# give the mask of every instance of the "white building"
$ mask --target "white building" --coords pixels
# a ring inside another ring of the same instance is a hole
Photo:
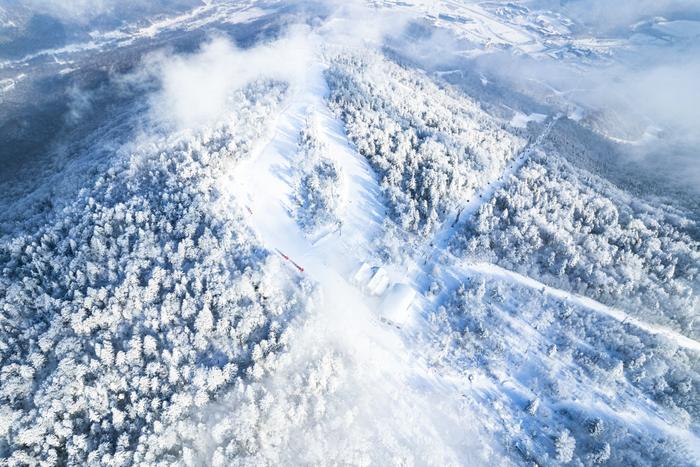
[[[410,316],[410,312],[411,306],[416,295],[415,289],[407,284],[399,283],[395,283],[389,289],[383,299],[380,306],[380,316],[387,321],[399,326],[404,325]]]

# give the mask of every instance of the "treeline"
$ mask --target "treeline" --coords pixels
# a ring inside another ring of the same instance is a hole
[[[429,233],[452,211],[456,210],[474,194],[475,190],[498,178],[508,163],[524,145],[524,141],[504,130],[505,125],[499,123],[483,111],[474,101],[449,89],[438,86],[424,75],[414,70],[405,69],[375,53],[368,53],[362,56],[347,54],[333,57],[326,78],[330,88],[329,105],[345,122],[350,139],[379,175],[382,189],[388,201],[393,219],[405,229],[417,233]]]

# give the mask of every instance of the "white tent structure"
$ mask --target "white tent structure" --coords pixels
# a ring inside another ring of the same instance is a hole
[[[388,274],[382,267],[376,266],[373,267],[366,263],[362,263],[353,276],[352,281],[356,284],[362,286],[363,291],[368,294],[378,296],[383,294],[387,288],[390,282]]]
[[[366,288],[367,292],[373,295],[379,295],[383,294],[389,285],[390,280],[388,275],[384,268],[379,267],[375,270],[373,275],[367,284]]]
[[[383,319],[399,326],[403,325],[410,316],[410,308],[416,295],[415,289],[407,284],[399,283],[394,283],[387,292],[380,306],[380,315]]]

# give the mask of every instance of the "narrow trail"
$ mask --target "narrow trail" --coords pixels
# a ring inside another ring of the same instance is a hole
[[[548,120],[541,133],[518,154],[508,165],[499,177],[476,192],[468,202],[463,205],[453,221],[446,220],[440,230],[435,234],[434,245],[433,249],[437,251],[443,251],[449,241],[458,230],[478,211],[482,204],[489,201],[497,191],[505,186],[520,170],[533,154],[537,151],[548,136],[556,123],[562,116],[558,114]]]
[[[662,326],[652,324],[638,319],[619,309],[605,305],[593,299],[548,286],[534,279],[489,263],[474,263],[464,267],[464,271],[470,271],[496,278],[504,282],[515,283],[523,286],[541,291],[545,294],[581,307],[609,316],[621,322],[627,323],[653,335],[660,335],[674,343],[680,347],[695,351],[700,353],[700,343],[673,330]]]

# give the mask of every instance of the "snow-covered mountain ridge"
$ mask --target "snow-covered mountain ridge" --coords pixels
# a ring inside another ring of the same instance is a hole
[[[700,460],[700,236],[693,126],[682,122],[694,113],[685,85],[693,66],[695,12],[691,2],[614,7],[615,18],[598,2],[469,2],[447,1],[315,2],[77,1],[57,4],[0,0],[0,415],[0,465],[697,465]],[[36,17],[64,33],[35,36]],[[667,68],[641,61],[665,53]],[[665,102],[668,96],[685,96],[687,104]],[[674,91],[654,90],[660,82],[673,84]],[[685,58],[686,67],[673,71],[670,65]]]

